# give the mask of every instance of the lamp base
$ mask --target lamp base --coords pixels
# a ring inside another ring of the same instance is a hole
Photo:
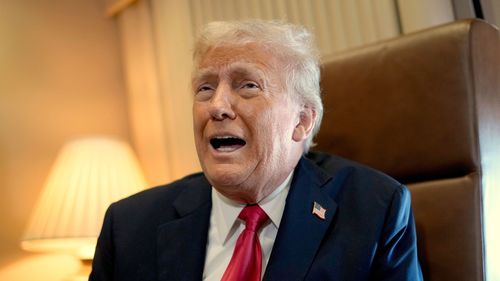
[[[68,277],[69,278],[64,279],[64,281],[88,281],[92,266],[92,260],[90,259],[81,259],[81,265],[78,271],[78,272],[73,275]]]

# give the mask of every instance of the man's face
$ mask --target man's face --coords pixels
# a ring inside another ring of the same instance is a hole
[[[296,165],[302,153],[302,143],[307,133],[303,126],[303,106],[291,96],[284,83],[283,64],[268,52],[256,45],[251,45],[213,48],[201,59],[193,77],[194,102],[193,106],[194,134],[198,156],[205,174],[212,185],[220,192],[231,199],[246,203],[255,203],[271,193],[288,175]]]

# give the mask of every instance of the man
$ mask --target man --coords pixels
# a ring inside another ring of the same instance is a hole
[[[192,83],[194,96],[193,109],[195,143],[203,173],[195,174],[165,186],[156,187],[112,204],[107,212],[97,247],[90,280],[399,280],[422,280],[417,258],[415,230],[410,204],[410,195],[405,187],[379,172],[338,158],[329,158],[325,161],[329,169],[328,174],[303,156],[307,152],[320,125],[322,113],[319,85],[319,69],[310,34],[301,27],[274,22],[249,21],[245,22],[221,22],[209,24],[199,38],[195,47]]]

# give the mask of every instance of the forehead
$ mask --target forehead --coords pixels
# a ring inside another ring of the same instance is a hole
[[[256,70],[257,71],[268,72],[276,70],[279,64],[278,59],[267,50],[254,44],[245,44],[247,45],[235,46],[219,46],[208,50],[200,60],[198,65],[195,69],[195,77],[209,73],[224,71],[235,72],[245,74],[245,72]]]

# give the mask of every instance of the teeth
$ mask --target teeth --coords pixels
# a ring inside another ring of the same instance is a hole
[[[237,148],[233,147],[221,147],[217,148],[218,151],[225,152],[229,152],[237,150]]]

